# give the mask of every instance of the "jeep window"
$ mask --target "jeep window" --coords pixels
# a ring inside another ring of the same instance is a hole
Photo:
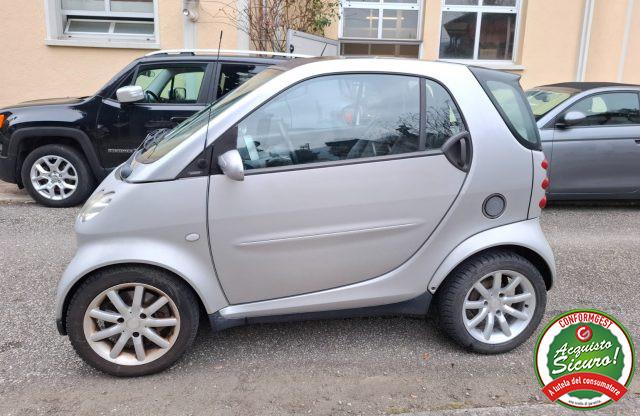
[[[191,66],[177,66],[145,67],[141,68],[137,74],[134,85],[141,86],[145,92],[145,102],[149,103],[170,104],[192,104],[197,102],[199,96],[207,64]]]
[[[253,77],[263,71],[267,67],[264,65],[240,64],[222,64],[218,83],[216,97],[220,98],[227,94]]]
[[[144,148],[137,152],[135,158],[137,162],[146,164],[155,162],[175,148],[204,126],[208,124],[209,120],[214,118],[240,99],[282,73],[280,69],[271,68],[262,72],[245,83],[230,93],[189,118],[167,134],[159,137],[157,140],[146,144]]]
[[[470,67],[471,71],[478,80],[480,84],[514,136],[522,145],[528,148],[536,150],[541,150],[541,144],[538,129],[530,106],[519,84],[519,77],[515,75],[502,72],[475,67]]]

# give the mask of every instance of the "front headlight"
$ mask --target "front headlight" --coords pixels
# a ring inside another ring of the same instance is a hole
[[[92,196],[85,204],[82,209],[79,215],[79,219],[83,222],[87,222],[96,216],[105,208],[106,208],[111,201],[115,193],[111,191],[112,192],[105,192],[101,191]]]

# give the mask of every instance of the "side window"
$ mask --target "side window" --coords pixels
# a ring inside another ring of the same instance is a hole
[[[216,97],[220,98],[244,83],[245,82],[265,69],[267,66],[262,65],[230,64],[222,64],[220,76],[217,88]]]
[[[261,107],[240,123],[238,129],[237,147],[244,160],[246,169],[251,169],[392,155],[419,151],[419,117],[420,107],[419,78],[407,76],[368,74],[349,74],[318,77],[305,81],[283,92]]]
[[[426,134],[426,145],[427,149],[436,149],[441,147],[448,138],[461,132],[465,129],[460,112],[448,92],[439,84],[430,80],[425,80],[426,88],[426,124],[425,128]]]
[[[632,124],[640,124],[640,106],[638,94],[629,92],[622,93],[607,93],[590,96],[579,101],[566,111],[578,111],[583,113],[587,116],[584,120],[574,125],[575,126],[619,125]]]
[[[196,103],[200,92],[206,68],[206,64],[205,65],[189,66],[182,67],[178,66],[164,67],[146,67],[138,72],[134,84],[142,87],[145,92],[145,102],[149,103],[178,104],[189,104]]]

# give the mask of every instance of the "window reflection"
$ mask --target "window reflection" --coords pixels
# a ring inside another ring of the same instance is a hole
[[[508,60],[512,59],[513,44],[514,40],[516,21],[516,14],[510,14],[483,13],[480,31],[479,59]]]
[[[476,27],[477,13],[473,12],[443,12],[442,20],[443,18],[440,48],[440,58],[465,59],[473,59]]]
[[[417,78],[405,76],[364,74],[327,76],[310,80],[285,91],[244,120],[238,127],[238,148],[243,158],[246,169],[252,169],[383,156],[419,151],[419,82]]]

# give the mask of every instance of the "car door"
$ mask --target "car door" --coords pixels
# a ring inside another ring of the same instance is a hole
[[[637,91],[620,91],[593,94],[571,105],[563,114],[573,111],[583,113],[586,118],[569,126],[556,125],[553,131],[553,144],[551,168],[549,172],[551,184],[549,190],[551,194],[569,196],[573,195],[594,196],[614,195],[623,196],[637,191],[640,186],[640,106]]]
[[[378,277],[400,266],[413,255],[435,229],[458,195],[467,174],[450,163],[438,147],[449,137],[464,130],[462,119],[446,90],[435,82],[408,76],[377,74],[345,74],[325,76],[306,80],[281,93],[253,112],[214,143],[214,156],[219,148],[238,148],[245,166],[245,181],[235,181],[221,174],[211,175],[209,196],[209,224],[211,245],[216,272],[229,301],[234,304],[284,297],[347,285]]]
[[[197,62],[165,62],[140,65],[128,80],[128,84],[141,86],[145,92],[145,99],[140,102],[120,105],[115,96],[104,100],[98,116],[98,123],[100,135],[99,146],[100,144],[102,162],[105,167],[113,167],[123,162],[140,144],[145,137],[152,131],[163,128],[172,128],[206,106],[207,97],[207,87],[212,76],[214,68],[207,63]]]

